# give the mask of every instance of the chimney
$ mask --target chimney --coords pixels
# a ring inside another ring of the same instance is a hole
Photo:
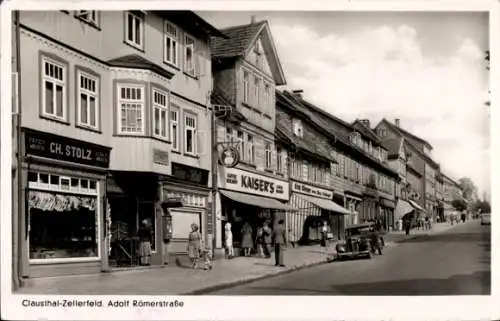
[[[255,15],[251,15],[251,24],[255,24],[256,20],[255,22],[256,18]]]
[[[371,128],[370,125],[370,120],[368,119],[361,119],[360,122],[364,125],[369,128]]]
[[[397,118],[395,120],[395,125],[398,127],[400,127],[400,120],[401,119]]]
[[[301,99],[302,99],[303,90],[302,89],[298,89],[296,90],[292,90],[292,94],[297,97]]]

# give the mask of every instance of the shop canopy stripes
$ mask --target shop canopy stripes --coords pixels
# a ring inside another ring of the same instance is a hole
[[[352,213],[343,207],[330,200],[326,199],[319,198],[306,195],[297,195],[298,197],[303,199],[323,209],[345,215],[351,214]]]
[[[395,212],[395,220],[397,221],[403,217],[407,214],[408,214],[415,210],[414,209],[409,203],[404,200],[398,200]]]
[[[262,208],[269,209],[274,209],[288,211],[296,211],[296,209],[275,199],[270,198],[251,195],[232,191],[220,190],[220,193],[234,201]]]
[[[411,200],[408,200],[411,205],[416,209],[422,211],[424,211],[424,208],[423,208],[415,202]]]

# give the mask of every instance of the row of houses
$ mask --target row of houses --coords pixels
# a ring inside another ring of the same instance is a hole
[[[344,121],[306,100],[300,90],[288,91],[281,88],[286,81],[268,22],[261,21],[219,30],[192,11],[24,11],[13,13],[13,89],[14,137],[13,164],[13,271],[16,285],[24,278],[80,273],[93,273],[120,267],[137,265],[136,236],[141,221],[152,222],[152,265],[168,264],[172,255],[184,253],[191,224],[198,224],[204,238],[218,253],[223,248],[225,222],[232,223],[235,245],[239,243],[241,225],[248,221],[255,228],[264,222],[285,218],[287,227],[304,241],[317,240],[320,226],[326,221],[340,239],[345,226],[379,218],[387,229],[394,228],[398,220],[412,208],[434,217],[444,215],[459,186],[455,181],[441,173],[439,164],[432,159],[430,144],[385,119],[373,127],[368,120]]]

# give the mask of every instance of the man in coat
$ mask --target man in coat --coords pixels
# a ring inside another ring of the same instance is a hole
[[[271,258],[271,252],[272,238],[273,232],[271,228],[270,229],[269,224],[266,220],[263,225],[263,235],[264,249],[264,253],[266,257],[267,258]]]
[[[275,266],[278,266],[285,267],[284,262],[284,257],[283,259],[284,253],[284,249],[286,245],[286,230],[284,226],[284,219],[279,219],[278,224],[273,231],[273,238],[275,250]]]

